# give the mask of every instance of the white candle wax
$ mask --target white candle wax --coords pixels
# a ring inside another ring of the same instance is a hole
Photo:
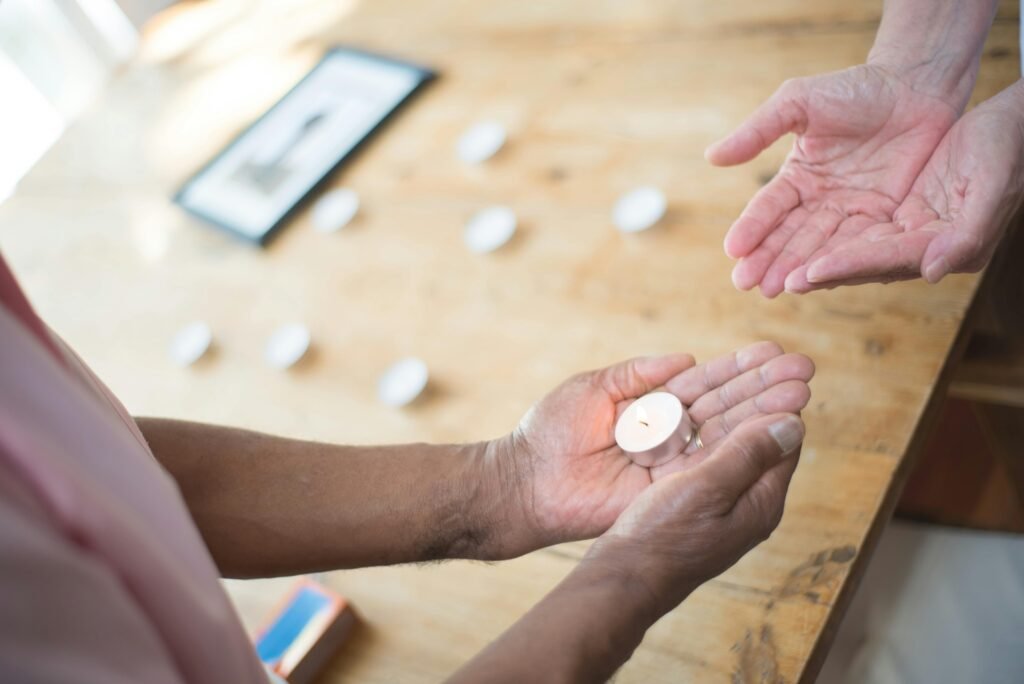
[[[172,341],[170,348],[170,356],[180,367],[188,366],[198,361],[208,350],[212,343],[212,332],[209,326],[204,322],[198,321],[190,324],[179,331]]]
[[[620,231],[628,233],[640,232],[649,229],[664,217],[667,209],[667,199],[662,191],[653,187],[645,186],[633,190],[625,194],[617,201],[613,211],[613,221]]]
[[[378,386],[378,396],[381,402],[389,406],[398,407],[404,406],[412,402],[423,392],[429,380],[429,371],[425,362],[415,357],[409,357],[400,360],[394,364],[381,376]]]
[[[677,397],[667,392],[654,392],[641,397],[628,406],[618,420],[615,429],[615,440],[619,447],[638,465],[649,467],[665,462],[682,453],[692,438],[693,428],[690,418]]]
[[[340,230],[351,222],[359,210],[360,202],[358,194],[352,189],[343,188],[326,192],[315,204],[312,211],[312,224],[318,232],[328,233]]]
[[[473,252],[482,254],[494,251],[506,244],[512,237],[516,230],[517,219],[512,209],[501,206],[495,206],[483,210],[474,215],[467,223],[464,234],[464,240],[467,247]]]
[[[503,147],[507,138],[507,131],[501,123],[494,121],[485,121],[476,124],[467,130],[459,139],[457,145],[457,153],[460,159],[469,164],[479,164],[491,158]]]
[[[305,355],[309,348],[311,340],[310,330],[301,324],[293,323],[279,328],[270,338],[265,349],[265,360],[271,366],[282,370],[290,367],[296,363]]]

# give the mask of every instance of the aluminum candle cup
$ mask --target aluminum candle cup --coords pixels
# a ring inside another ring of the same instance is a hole
[[[681,454],[693,438],[694,428],[691,419],[678,398],[667,392],[653,392],[639,398],[627,407],[618,420],[615,429],[615,440],[619,447],[638,465],[650,467],[663,463]]]

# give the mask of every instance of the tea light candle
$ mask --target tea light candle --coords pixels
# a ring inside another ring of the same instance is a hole
[[[191,365],[204,356],[212,344],[213,336],[209,325],[201,321],[197,321],[188,325],[179,331],[172,340],[169,352],[172,359],[176,364],[183,367]]]
[[[294,323],[280,327],[269,339],[265,351],[265,359],[268,365],[283,370],[292,366],[304,356],[310,347],[311,337],[309,329],[302,324]]]
[[[627,233],[634,233],[649,229],[663,218],[667,210],[667,199],[664,193],[656,187],[645,186],[634,189],[620,197],[613,210],[613,222],[620,231]]]
[[[677,397],[667,392],[653,392],[639,398],[627,407],[618,420],[615,429],[615,440],[619,447],[638,465],[651,467],[667,461],[683,452],[693,437],[694,431],[690,417]]]
[[[470,164],[479,164],[493,157],[505,144],[507,137],[507,131],[501,123],[494,121],[483,121],[472,126],[459,138],[456,149],[458,157],[464,162]]]
[[[474,215],[466,225],[464,233],[464,241],[468,249],[478,254],[482,254],[494,251],[505,245],[512,237],[516,231],[517,223],[516,216],[512,209],[502,206],[495,206],[483,210]]]
[[[423,392],[429,380],[429,371],[425,362],[419,358],[409,357],[396,361],[381,377],[378,384],[378,399],[387,406],[400,407],[411,403]]]
[[[348,225],[356,215],[360,206],[359,196],[354,190],[345,188],[328,191],[314,205],[312,213],[312,223],[315,230],[319,232],[326,233],[338,231]]]

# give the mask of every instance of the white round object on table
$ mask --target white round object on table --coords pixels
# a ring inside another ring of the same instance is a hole
[[[464,232],[464,241],[468,249],[476,253],[486,253],[491,252],[505,245],[515,233],[517,226],[517,219],[513,210],[503,206],[494,206],[482,210],[473,215],[467,223]]]
[[[649,467],[668,461],[682,453],[694,436],[693,423],[681,402],[675,395],[664,391],[650,393],[639,398],[627,407],[616,423],[615,438],[617,445],[638,465]]]
[[[643,231],[653,226],[664,217],[667,209],[667,199],[662,191],[654,187],[644,186],[635,189],[621,196],[616,203],[613,212],[613,222],[620,231],[629,233]]]
[[[211,346],[213,337],[209,325],[201,321],[196,321],[182,328],[174,337],[171,343],[169,351],[171,358],[178,365],[184,367],[191,365],[203,357]]]
[[[404,406],[415,400],[423,391],[428,383],[429,373],[426,363],[419,358],[407,357],[396,362],[381,376],[378,386],[378,396],[380,401],[386,405],[394,407]]]
[[[315,230],[319,232],[325,233],[338,231],[348,225],[358,212],[360,205],[359,195],[352,189],[344,188],[329,191],[316,201],[312,211],[312,223]]]
[[[287,369],[296,363],[305,355],[309,348],[311,340],[310,330],[302,324],[292,323],[281,327],[272,334],[265,348],[265,360],[270,366],[280,369]]]
[[[472,126],[462,134],[457,143],[457,153],[459,158],[466,163],[475,164],[481,163],[493,157],[504,145],[507,139],[507,132],[505,127],[497,121],[483,121]]]

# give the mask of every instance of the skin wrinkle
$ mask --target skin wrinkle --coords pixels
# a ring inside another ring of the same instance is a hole
[[[734,429],[728,418],[728,410],[720,414],[719,419],[720,428],[725,435],[729,433]]]
[[[729,383],[725,383],[719,387],[717,392],[718,400],[727,408],[733,406],[730,397]],[[737,369],[738,371],[738,364]]]
[[[706,364],[703,368],[703,387],[705,390],[714,386],[711,382],[709,376],[710,364]]]
[[[506,467],[497,469],[504,485],[501,495],[507,497],[509,490],[523,511],[526,524],[538,538],[543,538],[543,527],[540,523],[537,509],[536,488],[525,486],[525,483],[534,482],[536,473],[535,462],[541,457],[535,450],[519,426],[509,436],[507,449],[503,449],[500,441],[493,458]]]

